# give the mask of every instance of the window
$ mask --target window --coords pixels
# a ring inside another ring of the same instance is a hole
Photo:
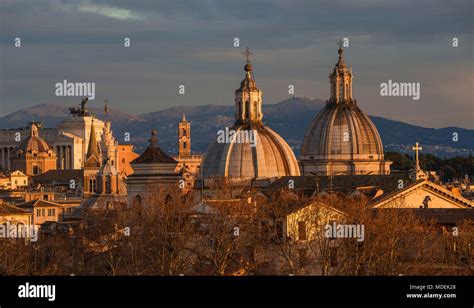
[[[37,209],[36,212],[36,216],[41,216],[41,209]]]
[[[90,179],[89,182],[89,192],[92,193],[96,191],[96,180],[94,179]]]
[[[187,147],[187,143],[185,142],[183,142],[183,148],[186,149]]]
[[[141,205],[142,201],[141,197],[140,195],[136,195],[134,199],[133,205],[137,206]]]
[[[184,128],[182,132],[185,137],[187,134],[186,128],[185,130]]]
[[[41,209],[41,216],[45,216],[45,209]]]
[[[15,185],[17,185],[18,184],[16,179],[15,181]]]
[[[39,167],[37,165],[33,165],[33,175],[38,175],[39,173]]]
[[[339,98],[342,99],[344,98],[344,89],[342,84],[340,84],[339,87]]]
[[[301,240],[305,240],[307,239],[306,230],[306,222],[304,221],[299,221],[298,224],[298,239]]]
[[[48,200],[48,195],[43,195],[43,200]]]

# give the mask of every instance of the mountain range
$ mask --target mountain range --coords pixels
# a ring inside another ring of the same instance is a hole
[[[216,131],[226,126],[231,126],[234,121],[234,106],[214,105],[202,105],[200,106],[179,106],[159,111],[135,115],[111,108],[106,117],[102,107],[88,106],[89,111],[101,119],[108,119],[112,121],[112,129],[117,140],[121,143],[125,143],[124,138],[126,132],[130,133],[131,143],[135,145],[137,152],[141,152],[148,144],[147,140],[150,136],[150,131],[155,127],[158,131],[159,145],[170,154],[177,154],[177,126],[184,113],[191,124],[192,151],[204,153],[216,137]],[[370,116],[381,136],[386,151],[394,151],[411,153],[411,147],[416,142],[420,142],[423,147],[423,153],[430,153],[440,157],[466,156],[474,152],[474,130],[455,127],[449,127],[436,129],[422,127],[381,117]],[[264,123],[280,134],[293,149],[298,157],[305,131],[314,117],[325,105],[324,101],[317,99],[294,97],[276,104],[264,105]],[[17,128],[26,126],[29,121],[42,121],[44,127],[54,127],[69,116],[69,106],[52,104],[41,104],[14,112],[0,118],[0,128]],[[453,136],[457,133],[457,141]]]

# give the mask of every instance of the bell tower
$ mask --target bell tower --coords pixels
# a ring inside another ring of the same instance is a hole
[[[185,115],[184,113],[181,121],[178,126],[178,151],[179,157],[189,157],[191,154],[191,143],[190,124],[186,119]]]

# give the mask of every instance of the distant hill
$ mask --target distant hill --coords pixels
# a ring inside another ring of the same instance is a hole
[[[154,126],[158,131],[159,143],[163,149],[169,153],[177,153],[177,126],[184,113],[192,125],[192,149],[196,152],[205,152],[210,144],[216,137],[216,131],[225,126],[231,126],[234,121],[235,106],[209,105],[201,106],[178,106],[160,111],[136,115],[127,113],[111,108],[107,117],[112,121],[112,128],[117,139],[121,142],[126,131],[130,133],[132,142],[137,147],[137,151],[143,150],[150,135],[150,131]],[[411,152],[410,147],[417,141],[423,144],[424,153],[430,153],[440,157],[450,157],[459,155],[466,156],[474,151],[474,130],[452,127],[438,129],[426,128],[384,118],[372,116],[371,117],[379,132],[386,150],[404,152]],[[305,131],[314,117],[324,106],[324,101],[316,99],[294,97],[279,103],[271,105],[264,105],[264,122],[286,139],[298,156]],[[32,120],[43,121],[45,127],[53,127],[66,118],[69,113],[69,106],[64,106],[49,104],[42,104],[15,112],[0,118],[0,128],[12,128],[23,127]],[[89,107],[90,111],[100,118],[104,118],[103,108]],[[457,133],[459,137],[457,142],[453,142],[453,132]]]

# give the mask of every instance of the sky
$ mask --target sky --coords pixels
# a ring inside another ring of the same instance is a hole
[[[474,61],[473,44],[474,14],[473,1],[415,0],[301,1],[280,0],[268,1],[228,1],[222,0],[176,1],[123,1],[0,0],[0,116],[34,105],[48,103],[72,105],[81,102],[78,97],[55,96],[56,82],[95,82],[96,97],[90,106],[103,106],[104,97],[108,97],[110,107],[136,114],[155,111],[181,105],[234,104],[234,92],[243,78],[245,59],[242,53],[247,45],[253,53],[251,58],[257,85],[263,92],[264,104],[274,104],[289,98],[288,87],[293,84],[296,96],[306,96],[326,100],[329,96],[329,72],[337,61],[338,39],[349,38],[349,45],[344,52],[346,63],[353,68],[353,96],[365,113],[418,125],[437,128],[455,126],[474,129]],[[388,97],[380,95],[380,84],[388,81],[420,83],[420,100],[414,100],[410,97]],[[15,38],[21,38],[21,47],[15,47]],[[130,38],[130,47],[124,47],[124,38]],[[185,94],[179,94],[179,85],[185,85]],[[239,38],[239,47],[234,47],[234,38]],[[458,47],[453,47],[453,38],[458,38]]]

